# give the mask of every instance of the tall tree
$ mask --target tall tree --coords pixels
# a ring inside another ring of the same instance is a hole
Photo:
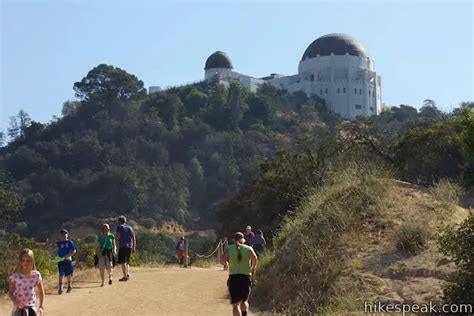
[[[17,116],[19,124],[20,132],[21,136],[23,136],[25,135],[25,131],[30,127],[31,123],[31,119],[28,113],[27,114],[24,110],[20,110]]]
[[[94,97],[109,99],[116,98],[122,100],[126,100],[140,98],[146,96],[146,90],[143,85],[143,81],[139,80],[135,75],[130,74],[124,70],[110,65],[100,64],[88,72],[87,76],[80,81],[75,83],[73,87],[77,97],[83,100],[88,100]]]
[[[20,134],[20,128],[17,119],[17,117],[11,115],[8,130],[8,135],[11,141],[15,140]]]

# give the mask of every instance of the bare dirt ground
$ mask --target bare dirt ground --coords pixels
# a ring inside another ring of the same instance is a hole
[[[66,315],[70,316],[99,315],[104,316],[111,315],[115,316],[122,315],[231,315],[231,306],[228,299],[226,286],[227,272],[218,267],[208,268],[194,268],[165,267],[161,268],[132,268],[131,279],[127,282],[118,282],[122,272],[116,269],[113,286],[106,284],[103,288],[99,287],[100,278],[97,270],[79,275],[74,285],[73,291],[68,294],[57,295],[53,287],[46,291],[45,306],[45,315]],[[4,299],[0,301],[0,315],[10,315],[11,303]]]

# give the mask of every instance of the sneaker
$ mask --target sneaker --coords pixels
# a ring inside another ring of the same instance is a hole
[[[104,287],[104,283],[101,283],[100,287]]]
[[[70,293],[72,291],[72,287],[70,286],[68,286],[67,291],[67,293]]]
[[[111,285],[112,285],[112,280],[109,280],[108,284]]]
[[[59,288],[58,291],[58,295],[61,295],[63,292],[62,288]]]
[[[121,282],[128,281],[128,278],[126,277],[124,277],[118,280]]]

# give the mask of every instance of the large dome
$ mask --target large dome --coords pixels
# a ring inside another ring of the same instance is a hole
[[[205,64],[205,69],[223,68],[227,68],[231,69],[233,68],[232,63],[230,59],[226,53],[220,51],[216,51],[216,52],[209,56]]]
[[[366,49],[358,42],[353,38],[347,35],[335,33],[322,36],[312,42],[308,47],[304,53],[301,62],[308,58],[318,57],[316,55],[325,56],[329,56],[332,52],[335,55],[345,55],[346,53],[353,56],[367,57],[368,53]]]

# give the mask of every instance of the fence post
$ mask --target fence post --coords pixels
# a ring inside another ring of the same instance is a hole
[[[184,267],[188,267],[188,262],[189,264],[188,260],[189,246],[189,240],[187,239],[185,239],[185,254],[184,263]]]
[[[222,243],[222,239],[220,239],[218,243],[218,263],[220,263],[220,259],[223,253],[222,254],[222,249],[221,247]]]
[[[222,244],[222,253],[223,253],[227,250],[228,244],[228,242],[227,237],[224,237]],[[224,264],[224,271],[227,271],[228,269],[228,265],[226,264]]]

